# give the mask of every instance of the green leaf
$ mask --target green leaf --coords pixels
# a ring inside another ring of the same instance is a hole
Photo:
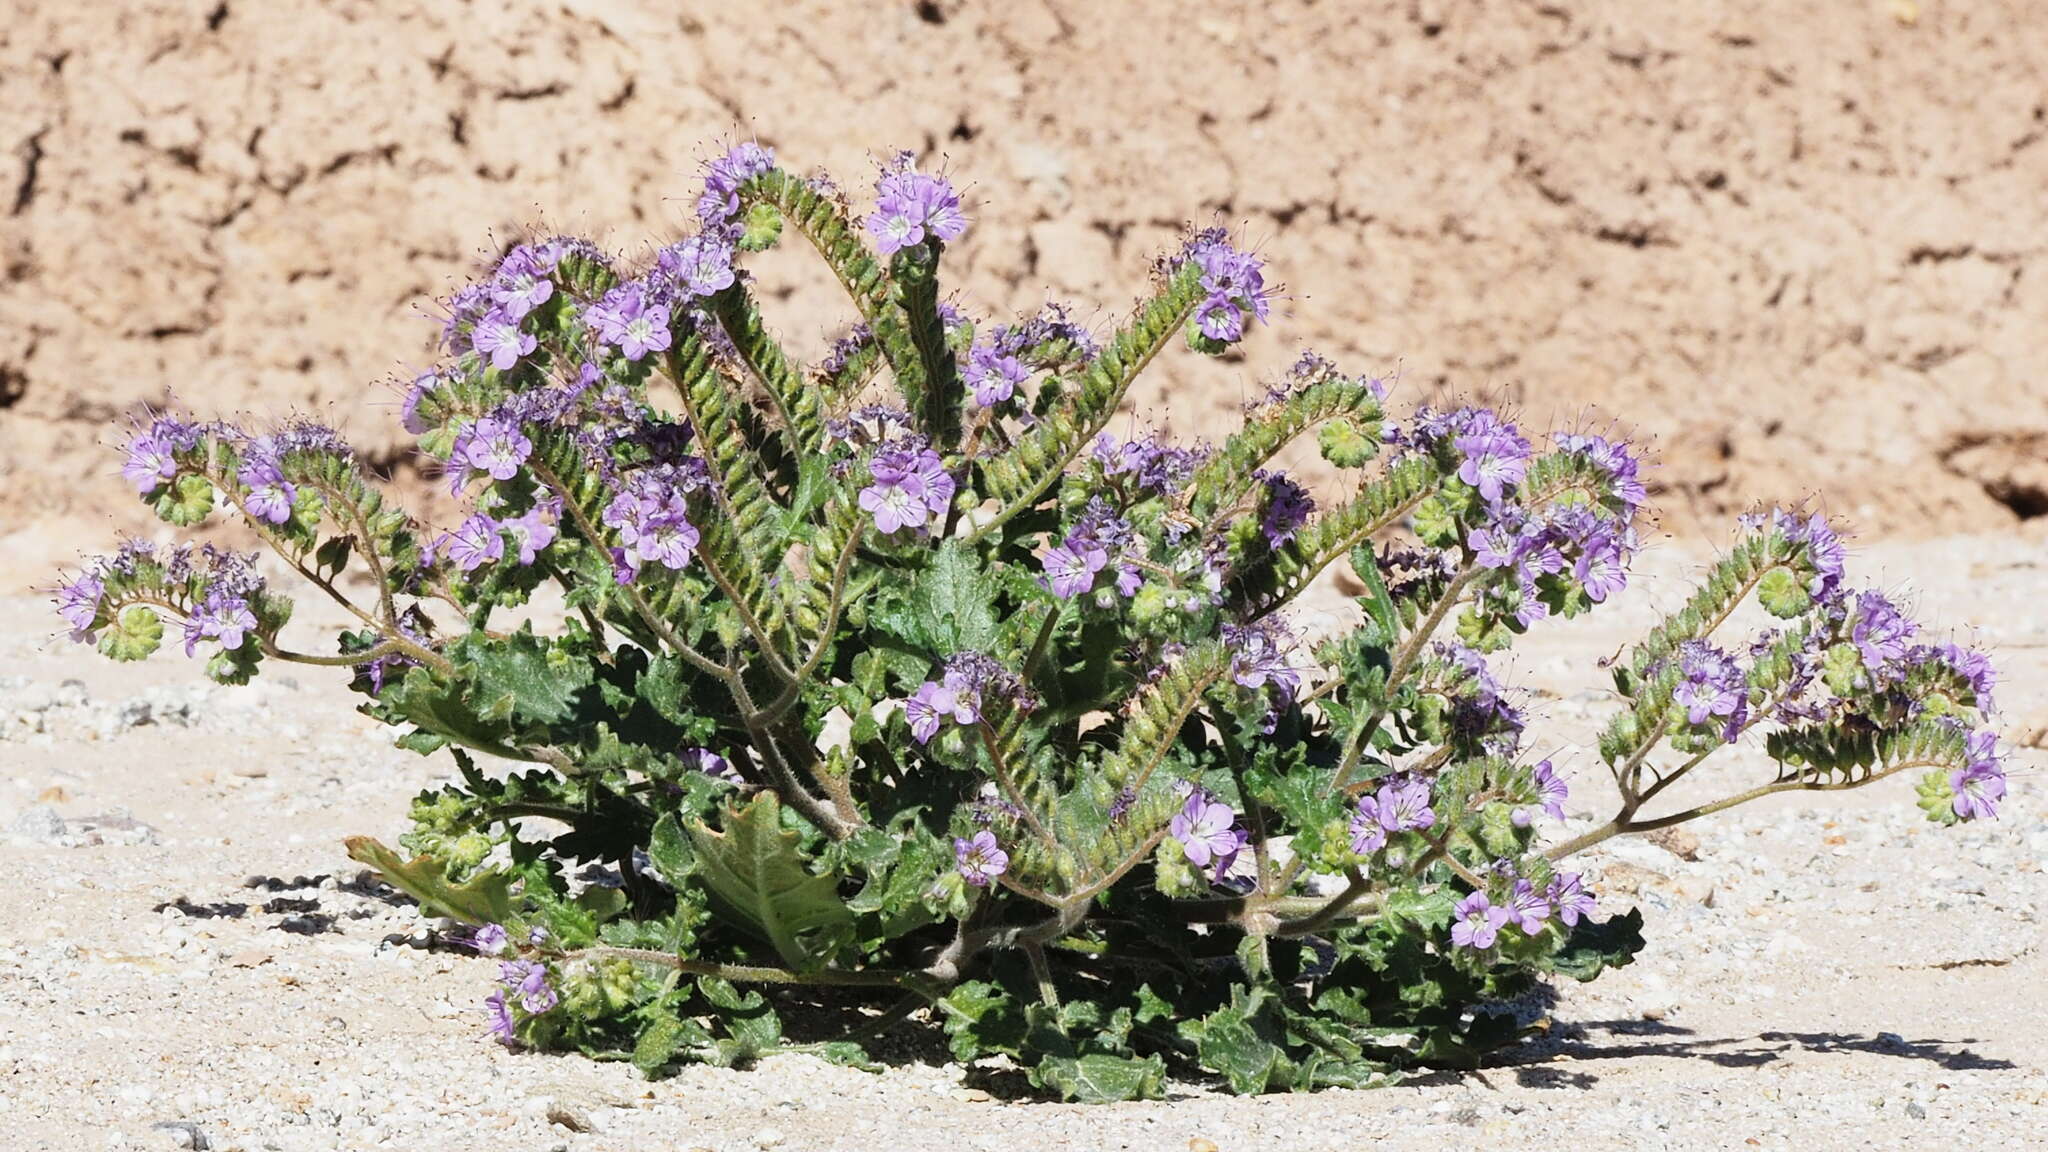
[[[785,962],[800,971],[822,967],[832,950],[850,935],[854,917],[838,896],[835,877],[810,873],[800,852],[797,834],[781,827],[781,809],[774,793],[763,792],[742,808],[727,811],[722,833],[694,826],[686,829],[699,857],[700,875],[716,901],[731,918],[772,945]]]
[[[929,565],[919,573],[902,605],[874,613],[875,624],[907,643],[934,656],[942,657],[966,650],[986,651],[994,647],[999,635],[995,609],[998,591],[996,582],[983,571],[966,544],[948,540],[934,555]]]
[[[710,1044],[710,1036],[696,1022],[681,1020],[673,1014],[664,1011],[641,1032],[632,1055],[632,1062],[649,1079],[656,1077],[675,1057],[676,1053],[686,1047],[698,1047]]]
[[[160,518],[178,527],[190,527],[203,521],[212,510],[215,500],[214,487],[205,477],[195,474],[186,474],[180,476],[155,502],[155,511]]]
[[[97,643],[98,651],[111,659],[123,662],[142,660],[153,654],[160,645],[163,632],[162,620],[154,610],[142,605],[130,605],[122,610],[114,622],[101,633]]]
[[[736,1056],[743,1061],[767,1053],[781,1043],[782,1027],[779,1019],[759,991],[741,992],[728,981],[721,978],[706,976],[698,979],[699,990],[714,1007],[720,1010],[718,1017],[741,1050]]]
[[[1204,1067],[1223,1076],[1233,1092],[1242,1095],[1263,1094],[1277,1077],[1284,1074],[1290,1062],[1281,1048],[1259,1034],[1245,1014],[1245,1005],[1234,995],[1232,1004],[1218,1010],[1202,1021],[1197,1048],[1199,1060]]]
[[[1811,607],[1812,600],[1798,574],[1788,568],[1781,567],[1770,570],[1757,585],[1758,602],[1772,615],[1782,619],[1796,618]]]
[[[1074,1057],[1048,1056],[1030,1071],[1031,1083],[1055,1091],[1065,1100],[1082,1103],[1105,1103],[1160,1098],[1163,1094],[1165,1067],[1163,1059],[1157,1055],[1140,1058],[1095,1053]]]
[[[443,862],[422,854],[407,862],[374,838],[357,836],[344,840],[349,857],[376,870],[383,880],[416,899],[423,915],[450,917],[470,924],[507,923],[514,916],[510,887],[514,877],[508,873],[496,871],[480,872],[459,885],[448,880]]]
[[[482,641],[465,646],[466,668],[472,679],[471,696],[481,717],[493,720],[512,718],[543,725],[560,723],[572,714],[576,694],[593,682],[594,674],[589,658],[562,650],[556,645],[523,631],[501,641]]]
[[[986,981],[972,980],[958,985],[939,1003],[952,1054],[957,1061],[965,1063],[984,1055],[999,1053],[1018,1055],[1028,1028],[1015,1000],[1005,989]]]
[[[692,845],[683,832],[675,814],[671,813],[662,816],[654,827],[648,846],[648,856],[658,875],[673,889],[682,890],[697,868],[697,859]]]
[[[1626,966],[1645,945],[1642,933],[1643,917],[1639,909],[1632,908],[1628,913],[1597,922],[1585,917],[1573,928],[1562,949],[1551,958],[1549,965],[1552,970],[1583,982],[1593,980],[1607,968]]]

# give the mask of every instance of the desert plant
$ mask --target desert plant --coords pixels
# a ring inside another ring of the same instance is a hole
[[[1089,1101],[1155,1094],[1169,1074],[1207,1072],[1238,1093],[1372,1083],[1413,1064],[1464,1065],[1518,1034],[1502,1004],[1553,972],[1588,980],[1641,946],[1636,912],[1601,920],[1566,857],[1606,837],[1668,826],[1773,793],[1857,788],[1917,768],[1923,807],[1941,823],[1990,815],[2004,791],[1982,655],[1925,642],[1890,599],[1843,583],[1843,549],[1823,518],[1775,511],[1751,517],[1693,596],[1612,667],[1623,708],[1599,742],[1622,799],[1609,824],[1547,847],[1538,826],[1563,814],[1561,775],[1525,754],[1524,717],[1486,660],[1541,620],[1588,612],[1624,587],[1645,492],[1623,442],[1578,431],[1539,447],[1494,411],[1460,407],[1389,421],[1382,384],[1305,355],[1220,446],[1184,447],[1106,432],[1141,371],[1176,340],[1216,355],[1267,317],[1262,263],[1219,229],[1191,232],[1124,326],[1100,341],[1060,310],[986,327],[942,299],[936,270],[968,222],[952,185],[900,155],[884,166],[865,242],[840,193],[745,143],[709,164],[697,229],[631,272],[577,239],[523,243],[448,303],[443,363],[406,389],[403,421],[470,509],[452,532],[430,534],[384,497],[335,432],[303,423],[261,434],[163,415],[136,432],[124,472],[165,521],[189,528],[230,507],[293,573],[356,621],[327,652],[285,646],[292,602],[235,552],[131,543],[62,586],[58,607],[77,635],[121,661],[149,656],[172,625],[216,680],[240,684],[271,660],[339,666],[408,750],[452,753],[460,780],[416,799],[404,854],[359,837],[348,850],[502,964],[492,1027],[507,1043],[628,1054],[651,1073],[685,1060],[731,1063],[791,1047],[861,1061],[864,1041],[898,1025],[941,1027],[957,1059],[1006,1054],[1044,1090]],[[738,261],[795,235],[843,286],[860,320],[818,366],[798,365],[772,335]],[[1764,729],[1776,775],[1718,801],[1659,813],[1658,800],[1713,752]],[[1347,562],[1362,587],[1355,627],[1310,645],[1282,614],[1320,575]],[[1324,511],[1273,460],[1311,434],[1351,494]],[[1752,600],[1776,623],[1732,641],[1731,613]]]

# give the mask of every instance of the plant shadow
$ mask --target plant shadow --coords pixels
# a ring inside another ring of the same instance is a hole
[[[1599,1082],[1599,1073],[1578,1063],[1661,1058],[1699,1060],[1724,1068],[1754,1068],[1776,1063],[1795,1053],[1839,1054],[1856,1053],[1927,1062],[1948,1071],[2009,1070],[2018,1067],[2009,1060],[1984,1056],[1970,1047],[1977,1039],[1908,1039],[1894,1032],[1862,1033],[1767,1031],[1750,1038],[1701,1036],[1695,1030],[1649,1020],[1607,1020],[1561,1024],[1545,1035],[1496,1053],[1482,1068],[1511,1070],[1520,1086],[1540,1088],[1588,1088]],[[1560,1056],[1572,1062],[1572,1066],[1559,1066]]]

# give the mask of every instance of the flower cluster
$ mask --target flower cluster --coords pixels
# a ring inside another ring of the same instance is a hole
[[[958,485],[945,468],[940,456],[919,438],[907,437],[876,451],[867,462],[871,484],[858,493],[859,506],[872,515],[876,529],[887,536],[905,528],[926,529],[930,522],[944,518]]]
[[[1133,596],[1142,582],[1132,549],[1134,538],[1130,523],[1115,512],[1107,500],[1096,496],[1060,543],[1049,548],[1041,559],[1048,588],[1061,599],[1075,599],[1093,590],[1101,573],[1113,570],[1113,586],[1122,597]]]
[[[612,550],[616,576],[621,583],[631,583],[650,562],[676,571],[688,566],[702,536],[690,519],[689,496],[707,488],[710,482],[700,460],[682,464],[661,464],[627,473],[603,511],[602,522],[616,532],[620,544]]]
[[[1215,227],[1194,234],[1170,265],[1176,268],[1191,263],[1199,268],[1201,286],[1206,294],[1190,321],[1193,331],[1218,348],[1241,342],[1251,321],[1266,322],[1275,292],[1264,283],[1262,260],[1233,246],[1226,231]]]
[[[925,243],[928,239],[948,244],[958,239],[969,225],[958,193],[944,177],[916,171],[911,152],[898,152],[884,168],[877,184],[877,204],[867,220],[867,228],[882,253],[889,256]]]

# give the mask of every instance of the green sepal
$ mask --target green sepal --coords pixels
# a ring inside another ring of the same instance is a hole
[[[129,605],[121,611],[109,625],[102,630],[97,642],[97,649],[102,655],[119,662],[139,661],[152,655],[160,646],[163,634],[163,623],[156,611],[144,605]]]

